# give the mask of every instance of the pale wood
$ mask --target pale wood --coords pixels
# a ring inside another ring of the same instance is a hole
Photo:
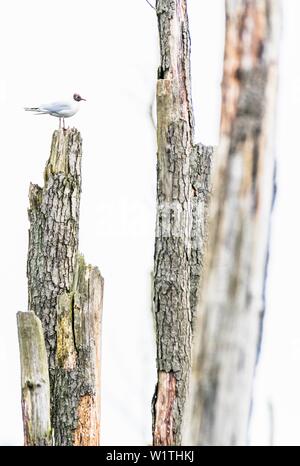
[[[51,400],[51,422],[53,431],[54,445],[99,445],[100,439],[100,340],[103,284],[103,280],[98,269],[85,264],[83,257],[78,254],[79,215],[81,184],[82,139],[78,129],[56,130],[53,135],[50,156],[46,166],[44,177],[44,188],[31,184],[29,194],[30,204],[29,215],[30,225],[27,269],[28,285],[28,307],[40,318],[43,328],[48,358]]]
[[[20,354],[21,376],[22,402],[23,425],[24,431],[24,446],[48,446],[52,444],[50,417],[50,391],[47,356],[44,340],[42,325],[40,321],[33,312],[19,312],[17,315],[17,320]]]
[[[53,396],[53,406],[54,410],[53,421],[56,443],[60,445],[72,444],[78,446],[98,446],[100,442],[100,340],[103,291],[103,280],[99,271],[96,267],[86,265],[82,256],[78,256],[76,263],[73,288],[71,292],[59,296],[58,301],[56,334],[57,336],[55,385]]]
[[[251,404],[253,378],[261,340],[262,322],[265,305],[264,296],[271,212],[274,193],[274,180],[275,158],[274,147],[279,26],[278,2],[274,0],[226,0],[226,34],[221,132],[221,140],[216,156],[216,162],[213,175],[213,193],[211,202],[208,257],[196,334],[192,382],[190,413],[188,419],[185,443],[199,445],[245,445]]]

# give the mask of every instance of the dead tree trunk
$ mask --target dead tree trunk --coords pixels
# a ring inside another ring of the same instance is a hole
[[[40,321],[33,312],[18,312],[17,318],[20,353],[22,399],[22,407],[24,434],[24,442],[25,446],[50,446],[52,443],[52,439],[50,417],[50,391],[47,356],[42,326]]]
[[[50,156],[46,166],[43,189],[36,185],[31,185],[29,194],[30,202],[29,216],[30,224],[27,270],[28,284],[28,308],[38,316],[42,324],[48,357],[51,401],[51,421],[55,445],[99,445],[100,405],[100,327],[102,306],[103,280],[97,268],[86,265],[78,252],[79,211],[81,187],[81,169],[82,143],[80,133],[75,129],[54,131]]]
[[[192,388],[191,412],[188,427],[187,443],[199,445],[245,445],[250,408],[254,373],[261,336],[264,307],[264,292],[268,250],[269,230],[274,188],[274,121],[276,97],[276,64],[278,49],[278,5],[276,0],[226,0],[226,34],[221,133],[221,139],[213,175],[213,192],[210,210],[209,244],[207,266],[200,308],[199,329],[196,334]]]
[[[210,162],[212,149],[193,145],[193,113],[191,99],[190,70],[190,40],[188,24],[186,0],[157,0],[156,5],[160,43],[161,64],[158,71],[157,92],[157,211],[154,268],[154,309],[157,337],[157,360],[158,380],[153,401],[153,445],[175,445],[181,443],[181,428],[188,384],[191,361],[192,315],[195,309],[199,278],[202,273],[203,251],[205,240],[206,213],[210,181]]]

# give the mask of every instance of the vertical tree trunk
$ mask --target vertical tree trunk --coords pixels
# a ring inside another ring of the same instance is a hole
[[[197,289],[196,283],[201,275],[202,260],[205,235],[205,223],[209,186],[211,149],[193,145],[193,115],[191,99],[190,72],[190,40],[188,24],[186,0],[157,0],[156,5],[160,42],[161,65],[158,72],[157,91],[157,142],[158,146],[157,163],[157,211],[154,268],[154,308],[157,337],[157,358],[158,380],[153,402],[153,445],[173,445],[181,443],[181,429],[190,370],[191,358],[192,316],[195,306]]]
[[[46,347],[49,359],[49,364],[51,391],[53,394],[54,379],[56,364],[56,335],[57,313],[57,296],[70,291],[72,287],[78,246],[80,196],[81,188],[81,169],[82,143],[80,134],[76,129],[68,130],[65,135],[63,131],[55,131],[52,140],[50,157],[47,163],[44,175],[44,188],[31,184],[29,192],[30,207],[29,212],[30,229],[27,267],[28,289],[28,308],[33,311],[41,320],[44,331]]]
[[[21,375],[22,399],[22,407],[24,434],[24,442],[25,446],[50,446],[52,442],[50,416],[50,392],[47,355],[45,345],[42,326],[40,321],[33,312],[18,312],[17,317],[18,331],[20,351]]]
[[[245,445],[252,392],[252,385],[261,333],[264,308],[264,291],[268,251],[269,229],[274,187],[274,120],[276,96],[276,64],[278,49],[278,5],[276,0],[226,0],[226,34],[221,137],[213,179],[213,193],[210,211],[209,245],[207,267],[200,309],[199,327],[195,339],[194,369],[192,379],[192,400],[187,443],[199,445]]]
[[[51,399],[51,418],[55,445],[99,445],[100,387],[100,328],[102,305],[103,281],[98,269],[85,264],[83,259],[78,253],[79,209],[80,204],[82,143],[80,133],[75,129],[55,131],[53,135],[50,157],[47,163],[44,177],[45,183],[43,189],[36,185],[31,185],[29,194],[30,202],[29,217],[30,223],[27,271],[28,281],[28,308],[38,316],[42,323],[48,357]]]

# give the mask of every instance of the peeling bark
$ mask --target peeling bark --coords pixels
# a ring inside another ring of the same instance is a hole
[[[176,379],[173,373],[160,372],[158,384],[162,389],[158,392],[155,406],[156,420],[154,428],[154,445],[162,445],[169,446],[173,445],[175,441],[173,437],[173,406],[176,399]]]
[[[181,443],[181,429],[190,370],[191,356],[192,322],[198,288],[198,283],[202,273],[207,204],[209,195],[211,149],[193,145],[193,113],[191,99],[190,68],[190,40],[188,24],[186,0],[157,0],[156,5],[160,42],[161,64],[158,71],[157,92],[157,210],[154,267],[154,308],[157,338],[157,359],[158,381],[153,401],[153,445],[172,445]]]
[[[100,331],[102,307],[103,285],[103,280],[97,268],[86,265],[82,256],[78,256],[75,270],[73,287],[70,292],[59,296],[58,300],[56,329],[57,335],[56,360],[55,382],[53,396],[53,410],[52,421],[57,445],[94,446],[99,445],[100,440]]]
[[[274,121],[277,83],[276,74],[278,46],[278,3],[274,0],[227,0],[225,58],[224,70],[221,139],[213,175],[213,193],[211,202],[208,257],[195,342],[191,411],[188,426],[187,443],[199,445],[244,445],[246,440],[257,351],[261,336],[261,322],[264,310],[265,271],[268,253],[268,245],[274,183]]]
[[[55,131],[53,135],[50,157],[47,163],[44,176],[44,188],[31,184],[29,194],[30,204],[29,215],[30,225],[27,269],[28,285],[28,306],[40,319],[42,323],[48,357],[51,399],[51,419],[55,445],[99,445],[100,425],[100,330],[102,306],[103,280],[97,268],[85,264],[83,257],[78,254],[79,210],[80,203],[82,143],[80,133],[75,129]]]
[[[41,322],[33,312],[19,312],[17,316],[18,332],[20,352],[21,377],[22,397],[22,406],[24,437],[24,446],[50,446],[52,442],[51,434],[50,411],[50,391],[47,356]]]

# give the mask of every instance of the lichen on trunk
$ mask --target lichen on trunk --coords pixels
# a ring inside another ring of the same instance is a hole
[[[20,353],[21,377],[23,425],[24,433],[24,446],[50,446],[52,443],[52,438],[50,418],[50,391],[47,356],[41,322],[37,316],[32,312],[18,312],[17,317],[18,333]]]

